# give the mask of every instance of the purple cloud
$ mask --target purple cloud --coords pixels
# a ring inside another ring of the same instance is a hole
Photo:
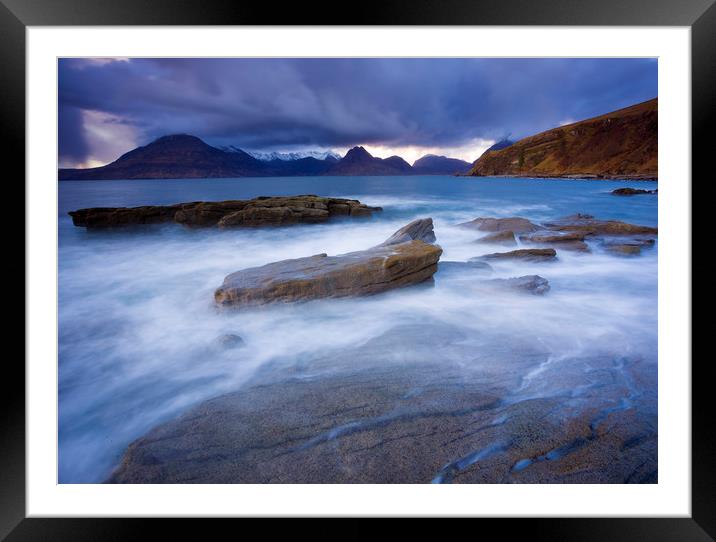
[[[393,147],[460,147],[475,139],[497,139],[511,132],[514,139],[554,127],[568,119],[583,119],[657,96],[657,62],[651,59],[137,59],[114,61],[90,59],[60,59],[59,64],[59,163],[68,165],[113,159],[115,154],[169,133],[191,133],[215,145],[233,145],[250,149],[289,149],[299,147],[343,148],[359,144]]]

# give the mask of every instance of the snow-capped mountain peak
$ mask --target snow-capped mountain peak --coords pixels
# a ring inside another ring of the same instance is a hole
[[[341,155],[333,151],[322,151],[308,150],[306,151],[283,152],[271,151],[243,151],[257,159],[263,161],[270,161],[274,160],[291,161],[311,157],[319,160],[334,159],[338,160],[341,159]],[[230,147],[225,149],[230,152],[235,151],[236,147]]]

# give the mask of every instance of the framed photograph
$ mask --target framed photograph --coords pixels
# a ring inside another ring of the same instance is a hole
[[[66,0],[2,3],[6,161],[25,182],[25,365],[16,364],[5,407],[1,536],[11,539],[132,537],[142,526],[113,517],[419,517],[534,518],[504,527],[516,537],[538,531],[544,539],[709,540],[716,536],[712,433],[708,416],[709,363],[692,356],[691,177],[706,177],[704,148],[713,117],[716,11],[709,1],[689,1],[679,8],[645,2],[557,3],[417,2],[408,10],[393,1],[348,20],[313,21],[296,6],[282,10],[211,3],[117,5]]]

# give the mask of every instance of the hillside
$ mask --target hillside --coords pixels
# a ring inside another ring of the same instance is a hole
[[[116,161],[101,167],[85,169],[59,169],[59,179],[85,180],[96,179],[146,179],[230,177],[254,175],[262,171],[265,167],[263,163],[243,152],[228,153],[207,144],[197,137],[183,134],[163,136],[145,146],[139,147],[120,156]]]
[[[658,99],[651,100],[593,118],[552,129],[520,140],[504,149],[485,152],[474,164],[468,175],[475,176],[581,177],[657,178],[658,174],[658,129]]]
[[[423,175],[444,175],[463,174],[470,170],[471,164],[465,161],[453,158],[428,154],[413,162],[413,173]]]
[[[409,175],[413,174],[412,167],[400,157],[394,156],[384,159],[374,157],[361,146],[350,149],[342,159],[332,165],[325,173],[325,175],[346,176],[354,175],[359,176],[384,175]]]

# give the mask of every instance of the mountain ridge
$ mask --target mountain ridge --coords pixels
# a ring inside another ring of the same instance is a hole
[[[463,160],[431,154],[427,154],[415,161],[412,166],[415,173],[423,175],[448,175],[465,174],[471,169],[472,163]]]
[[[555,128],[524,138],[501,150],[486,151],[474,164],[468,175],[475,176],[546,177],[623,178],[645,179],[658,177],[658,97],[650,100],[587,119]]]

